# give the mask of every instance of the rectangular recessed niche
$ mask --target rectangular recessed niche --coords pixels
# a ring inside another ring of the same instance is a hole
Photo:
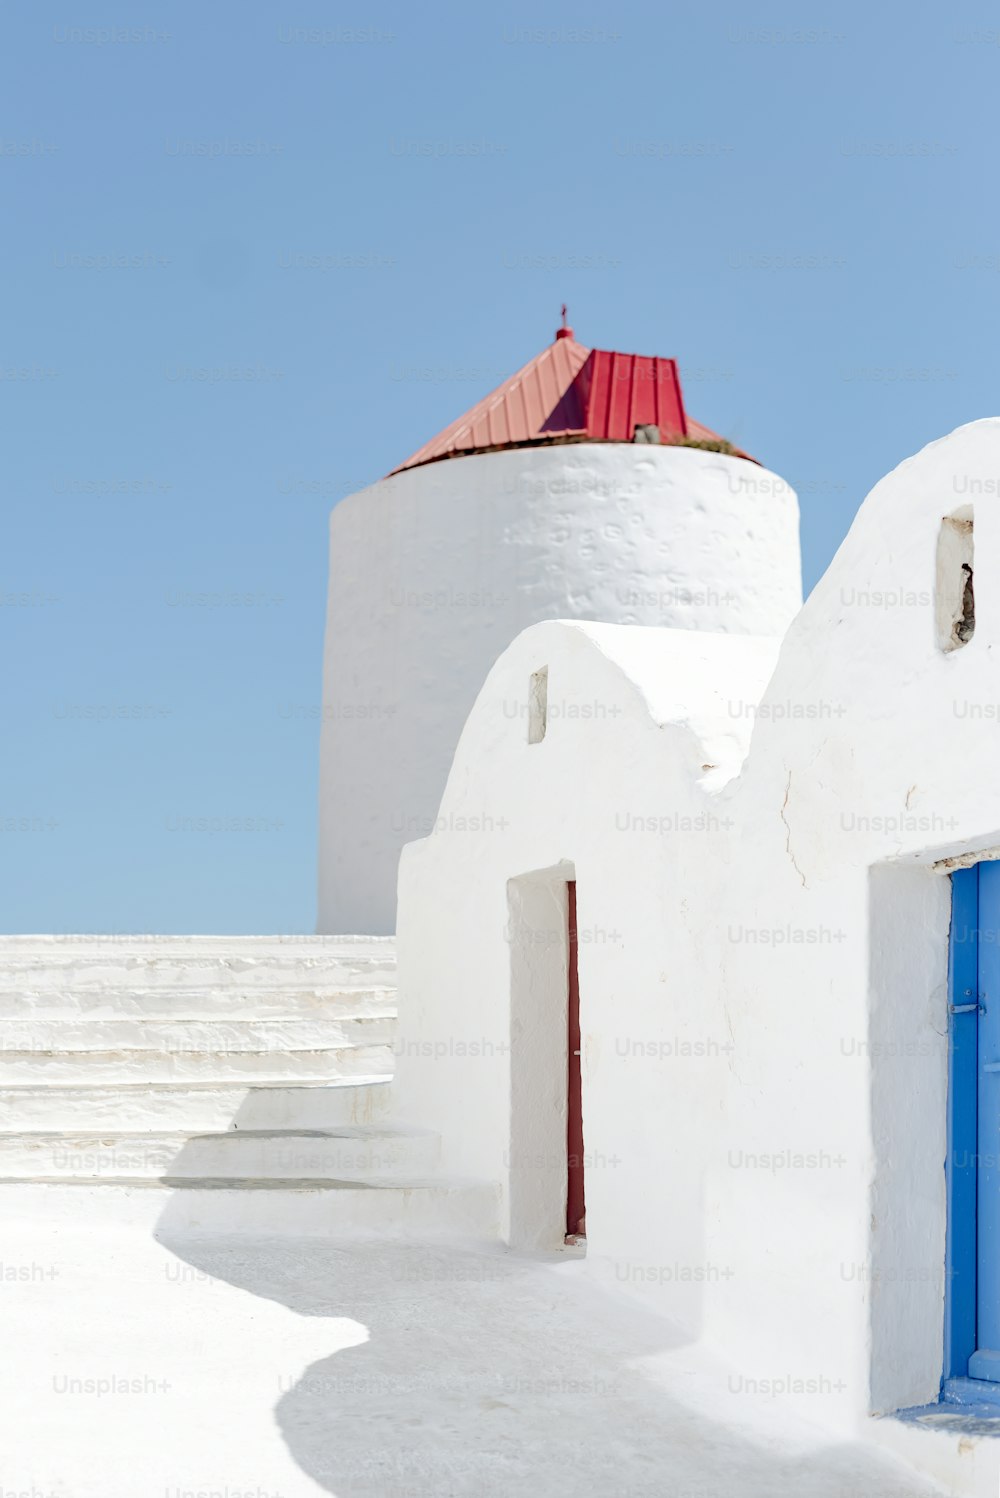
[[[544,666],[529,677],[528,711],[528,744],[540,743],[545,737],[547,720],[547,697],[548,667]]]
[[[935,623],[937,646],[944,652],[951,652],[967,644],[972,637],[975,627],[973,576],[974,557],[973,506],[967,505],[942,518],[938,539],[936,562]]]

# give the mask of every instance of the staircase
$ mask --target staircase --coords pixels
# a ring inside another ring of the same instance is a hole
[[[396,1013],[394,941],[369,937],[38,937],[0,937],[0,1215],[55,1221],[95,1212],[169,1236],[171,1232],[317,1234],[492,1235],[496,1210],[493,1188],[438,1178],[438,1136],[387,1125]]]

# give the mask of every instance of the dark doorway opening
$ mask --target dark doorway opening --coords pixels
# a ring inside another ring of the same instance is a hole
[[[567,1125],[567,1200],[566,1231],[568,1240],[583,1237],[586,1231],[585,1208],[584,1144],[583,1135],[581,1046],[576,881],[567,881],[568,931],[568,1102]]]

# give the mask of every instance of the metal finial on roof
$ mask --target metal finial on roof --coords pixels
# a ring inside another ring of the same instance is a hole
[[[567,319],[567,305],[563,303],[561,308],[562,320],[562,325],[556,332],[556,340],[567,338],[573,339],[575,335],[573,329],[568,326]]]

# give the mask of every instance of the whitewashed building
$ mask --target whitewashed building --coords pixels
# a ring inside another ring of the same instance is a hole
[[[741,456],[668,447],[555,448],[555,459],[622,477],[639,455],[665,517],[686,495],[704,533],[687,558],[678,531],[669,575],[755,596],[734,612],[592,624],[579,618],[538,623],[518,633],[489,671],[462,731],[432,832],[404,848],[399,875],[400,1024],[393,1108],[399,1121],[440,1132],[447,1174],[496,1183],[502,1236],[514,1246],[552,1248],[585,1235],[587,1272],[656,1308],[735,1369],[716,1396],[790,1397],[812,1420],[883,1443],[957,1492],[998,1492],[1000,1409],[1000,878],[1000,512],[1000,419],[965,426],[905,462],[871,492],[823,580],[791,620],[798,559],[789,555],[792,497],[754,496],[771,478]],[[436,465],[451,484],[476,465],[527,461],[507,453]],[[769,575],[776,585],[772,612],[760,607]],[[706,520],[713,493],[734,501]]]
[[[687,415],[676,361],[587,349],[563,326],[550,346],[382,481],[340,502],[332,512],[321,754],[319,931],[385,933],[395,928],[396,873],[401,847],[433,828],[457,738],[489,668],[520,630],[544,619],[566,618],[748,635],[781,635],[802,603],[796,498],[791,488]]]

